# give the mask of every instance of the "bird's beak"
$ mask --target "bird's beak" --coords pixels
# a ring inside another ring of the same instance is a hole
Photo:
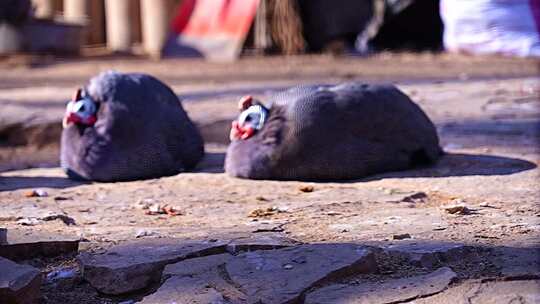
[[[70,123],[81,123],[82,121],[81,117],[78,115],[74,113],[70,112],[65,118],[67,126]]]
[[[68,112],[64,118],[63,121],[63,126],[64,128],[68,126],[71,123],[75,123],[73,124],[79,123],[84,124],[86,123],[83,118],[75,113],[71,112]]]
[[[236,120],[232,122],[232,124],[230,134],[230,140],[232,141],[240,139],[245,140],[249,138],[254,135],[255,131],[254,127],[243,125],[241,126]]]
[[[251,127],[244,127],[243,130],[244,131],[241,136],[241,139],[245,140],[251,137],[255,133],[255,129]]]

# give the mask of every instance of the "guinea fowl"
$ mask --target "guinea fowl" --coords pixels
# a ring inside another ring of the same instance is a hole
[[[254,179],[319,180],[336,180],[360,178],[372,174],[388,171],[403,170],[418,165],[431,163],[437,160],[442,153],[435,127],[423,111],[402,92],[392,85],[373,85],[353,83],[346,83],[333,86],[299,86],[277,94],[271,101],[268,107],[250,97],[244,97],[240,102],[239,107],[242,112],[237,121],[233,122],[230,136],[232,141],[227,151],[224,170],[231,176]]]
[[[204,155],[203,139],[183,108],[180,101],[170,88],[152,76],[141,74],[126,74],[109,71],[100,74],[90,80],[87,86],[78,90],[67,106],[61,142],[61,165],[70,178],[110,182],[114,181],[131,180],[173,175],[193,168]]]

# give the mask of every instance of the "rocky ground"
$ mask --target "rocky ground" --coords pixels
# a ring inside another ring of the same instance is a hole
[[[367,59],[322,57],[246,58],[235,64],[211,64],[189,60],[169,60],[158,62],[121,58],[55,61],[51,62],[26,58],[1,61],[0,90],[0,182],[0,227],[7,228],[7,242],[0,243],[0,267],[12,270],[7,278],[0,275],[0,297],[36,297],[40,303],[291,303],[538,303],[540,299],[540,168],[540,82],[538,61],[521,59],[478,58],[443,55],[382,55]],[[326,183],[240,180],[226,176],[222,168],[230,120],[235,117],[235,101],[244,94],[253,94],[263,99],[275,91],[299,83],[332,83],[348,80],[394,82],[426,111],[436,125],[446,154],[435,166],[377,175],[354,181]],[[92,75],[105,69],[149,72],[168,83],[184,101],[184,105],[207,141],[207,157],[196,171],[158,179],[110,184],[82,184],[68,180],[57,166],[58,139],[64,104],[74,89]],[[176,210],[170,214],[161,213],[165,204]]]

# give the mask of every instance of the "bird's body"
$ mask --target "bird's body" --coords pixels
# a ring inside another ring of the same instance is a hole
[[[176,174],[194,167],[203,156],[204,150],[202,137],[187,115],[176,95],[164,84],[151,76],[143,74],[125,74],[114,72],[104,72],[90,80],[84,91],[85,96],[97,104],[96,122],[90,125],[71,123],[63,129],[61,143],[61,165],[70,177],[99,181],[116,181],[149,178]],[[74,103],[68,110],[77,108],[78,103]]]
[[[281,93],[275,96],[268,107],[268,115],[264,127],[251,138],[244,140],[233,140],[227,151],[225,170],[232,176],[257,179],[334,180],[360,178],[371,174],[388,171],[408,169],[416,164],[434,162],[442,153],[434,125],[420,108],[394,86],[347,83],[334,86],[300,86]]]

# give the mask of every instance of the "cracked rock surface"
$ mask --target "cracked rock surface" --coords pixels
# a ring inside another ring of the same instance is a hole
[[[226,301],[222,294],[214,288],[210,286],[206,280],[197,278],[185,277],[172,277],[174,278],[167,279],[157,292],[144,298],[140,303],[149,304],[160,304],[183,303],[214,303],[227,304],[231,302]]]
[[[226,271],[234,285],[245,292],[247,296],[252,302],[273,303],[292,303],[298,300],[307,289],[326,280],[332,280],[355,273],[371,273],[377,270],[373,252],[366,247],[352,244],[311,244],[271,251],[259,251],[243,253],[226,264]]]
[[[226,278],[222,271],[224,264],[233,259],[234,255],[227,253],[208,256],[190,259],[166,266],[162,277],[164,281],[157,291],[148,296],[143,299],[142,303],[150,303],[162,304],[175,302],[211,303],[232,303],[231,300],[241,304],[245,299],[245,295],[227,282]]]
[[[419,244],[416,242],[409,242],[401,244],[391,245],[384,248],[391,253],[403,254],[413,263],[424,268],[431,269],[438,267],[442,264],[449,262],[463,259],[472,258],[475,256],[476,252],[475,248],[461,244],[451,243],[441,243],[437,242],[433,243],[428,242]]]
[[[147,287],[153,283],[159,282],[162,271],[166,264],[173,263],[190,257],[201,256],[223,251],[225,243],[221,242],[209,242],[205,243],[195,242],[184,242],[176,240],[170,240],[154,239],[120,245],[112,248],[103,254],[82,254],[79,258],[83,276],[92,286],[102,293],[114,295],[136,291]]]
[[[38,231],[28,231],[24,232],[19,230],[10,230],[5,244],[0,243],[0,256],[15,261],[26,260],[38,257],[48,257],[57,256],[63,254],[75,253],[78,251],[79,243],[79,237],[59,234],[42,233]]]
[[[164,282],[156,292],[144,298],[143,303],[169,303],[176,301],[191,303],[214,303],[210,301],[224,301],[224,303],[295,303],[301,299],[307,290],[319,284],[336,280],[349,275],[375,272],[377,268],[373,252],[364,246],[349,244],[332,245],[328,244],[312,244],[280,249],[251,251],[242,253],[236,256],[227,253],[186,260],[166,266],[163,275]]]
[[[40,295],[41,275],[38,269],[27,265],[21,265],[0,257],[0,303],[23,304],[29,304],[38,303]]]
[[[518,280],[516,281],[499,281],[485,282],[475,281],[467,282],[457,287],[448,290],[435,296],[415,301],[414,303],[423,304],[431,303],[452,304],[497,304],[501,303],[508,304],[518,303],[529,304],[540,303],[540,297],[539,293],[540,287],[540,280]]]
[[[392,280],[382,283],[369,283],[356,286],[346,285],[332,285],[308,294],[306,298],[305,304],[341,303],[358,304],[368,303],[373,304],[398,303],[408,301],[435,294],[447,288],[448,286],[457,275],[449,267],[442,267],[429,274],[399,279]]]

